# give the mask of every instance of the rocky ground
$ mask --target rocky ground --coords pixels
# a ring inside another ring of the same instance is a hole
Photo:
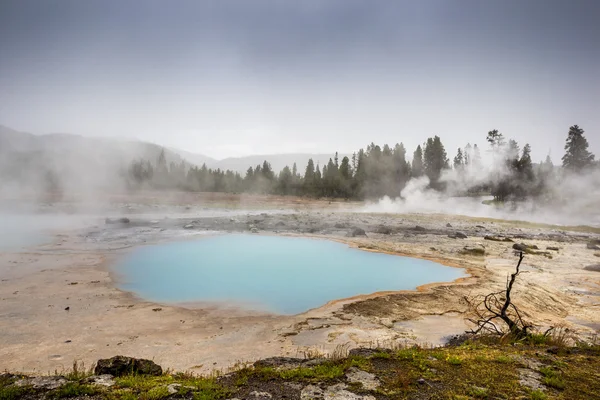
[[[600,399],[600,348],[596,345],[565,346],[558,336],[550,337],[538,336],[527,341],[515,343],[501,343],[485,338],[455,346],[436,348],[355,349],[327,358],[300,358],[278,357],[260,360],[252,364],[238,365],[230,372],[202,377],[188,373],[165,372],[152,361],[119,356],[99,361],[95,369],[87,371],[74,368],[63,375],[31,376],[8,374],[0,375],[0,399],[51,399],[62,398],[85,399],[199,399],[210,400],[225,399],[276,400],[283,399],[318,400],[333,399],[340,400],[413,399]]]
[[[183,371],[204,372],[266,357],[305,355],[315,351],[329,353],[340,347],[390,347],[415,343],[442,344],[450,336],[465,330],[463,297],[502,289],[516,264],[515,245],[526,252],[522,273],[514,290],[514,299],[528,320],[543,328],[561,323],[583,336],[590,336],[600,328],[599,301],[600,275],[594,266],[600,262],[600,229],[587,227],[564,227],[447,215],[368,214],[359,212],[356,205],[329,202],[255,203],[247,207],[223,207],[219,198],[217,203],[202,207],[180,204],[176,210],[140,204],[115,207],[100,218],[87,218],[85,224],[56,232],[51,243],[18,253],[1,252],[2,279],[0,283],[0,367],[7,370],[46,373],[69,369],[74,359],[90,365],[98,359],[123,354],[152,359],[165,367]],[[467,270],[471,277],[458,282],[429,285],[416,291],[382,293],[335,301],[300,315],[284,316],[215,307],[192,308],[146,302],[116,288],[118,273],[109,268],[115,261],[137,246],[223,232],[243,232],[251,234],[308,236],[340,241],[359,248],[428,259]]]

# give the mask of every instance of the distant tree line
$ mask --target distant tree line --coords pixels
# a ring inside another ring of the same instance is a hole
[[[249,167],[244,176],[237,172],[208,168],[205,164],[200,167],[188,165],[184,162],[167,164],[163,150],[154,163],[148,160],[133,161],[125,174],[130,188],[134,189],[144,187],[159,189],[173,189],[208,192],[254,193],[354,199],[378,198],[384,196],[397,197],[412,178],[428,177],[430,189],[444,190],[447,184],[444,174],[452,170],[455,177],[482,169],[482,154],[477,144],[468,144],[463,148],[458,148],[455,156],[451,162],[439,136],[429,138],[413,152],[411,162],[407,158],[407,151],[402,142],[394,146],[370,144],[349,157],[338,158],[338,154],[325,165],[315,164],[311,158],[303,170],[299,171],[296,164],[285,167],[277,174],[268,162]],[[543,195],[554,169],[549,155],[543,163],[533,164],[531,157],[531,145],[525,144],[521,150],[516,140],[508,140],[497,130],[492,130],[487,133],[488,151],[496,164],[491,176],[482,182],[471,184],[466,192],[491,193],[498,201],[517,200]],[[575,125],[569,129],[562,164],[564,170],[573,173],[581,173],[589,169],[598,167],[593,154],[588,151],[588,143],[581,128]]]

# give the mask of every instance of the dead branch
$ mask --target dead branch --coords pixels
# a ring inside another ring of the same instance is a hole
[[[475,325],[475,328],[467,332],[473,334],[487,333],[502,336],[509,333],[518,339],[526,337],[531,326],[524,321],[516,305],[512,302],[511,295],[515,281],[520,272],[520,268],[524,255],[520,252],[518,261],[515,272],[510,275],[507,279],[506,289],[503,291],[495,292],[482,296],[465,296],[463,299],[467,306],[467,316],[466,320]]]

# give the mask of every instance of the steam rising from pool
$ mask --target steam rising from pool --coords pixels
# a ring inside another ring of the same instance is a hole
[[[124,278],[120,287],[151,301],[171,303],[204,302],[230,304],[261,311],[284,314],[297,314],[323,305],[332,300],[383,291],[394,291],[414,288],[427,283],[454,280],[465,275],[463,270],[444,266],[430,261],[362,251],[337,242],[304,238],[241,235],[231,234],[145,247],[133,252],[116,266],[116,270]]]

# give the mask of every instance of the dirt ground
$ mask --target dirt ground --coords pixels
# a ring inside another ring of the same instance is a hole
[[[406,343],[441,344],[450,336],[465,331],[463,296],[502,290],[517,261],[512,245],[517,242],[538,246],[540,254],[527,254],[514,291],[514,299],[528,320],[541,327],[563,324],[583,336],[594,334],[600,327],[600,272],[585,270],[586,266],[600,263],[599,251],[587,247],[591,241],[600,239],[600,229],[587,227],[565,227],[441,214],[361,214],[361,204],[276,197],[208,195],[169,196],[168,200],[149,193],[132,198],[115,198],[94,215],[87,210],[86,219],[53,232],[49,242],[20,252],[0,252],[0,369],[44,373],[68,369],[76,359],[90,365],[98,359],[120,354],[151,359],[164,367],[179,370],[207,371],[272,356],[296,356],[316,351],[331,352],[337,347],[378,346]],[[432,284],[415,291],[383,293],[338,300],[296,316],[266,315],[230,307],[190,308],[148,302],[116,288],[116,271],[110,269],[115,261],[137,246],[210,234],[216,232],[252,232],[256,234],[309,236],[339,241],[364,249],[427,259],[451,266],[465,268],[471,277],[451,283]],[[84,209],[67,202],[42,207],[38,211],[60,213],[70,209],[71,217]],[[131,220],[127,223],[105,224],[104,217],[120,217],[124,215]],[[366,236],[351,236],[356,227],[365,230]],[[515,242],[485,240],[485,236],[510,239]],[[484,249],[484,256],[468,253],[473,249]],[[467,238],[454,238],[457,232],[463,233]]]

